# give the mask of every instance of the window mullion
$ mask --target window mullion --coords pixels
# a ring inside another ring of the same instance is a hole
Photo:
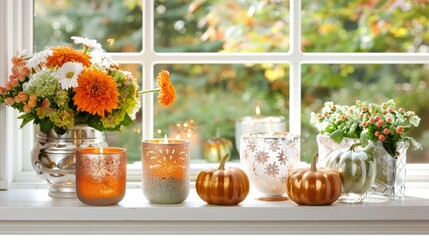
[[[143,54],[142,58],[143,66],[143,84],[142,89],[152,89],[153,87],[154,62],[156,61],[154,46],[154,15],[155,17],[154,8],[154,1],[144,1],[143,11],[143,32],[142,30],[143,38]],[[141,96],[142,100],[142,139],[152,138],[153,134],[154,122],[153,124],[154,118],[153,94],[146,94]]]
[[[301,1],[291,1],[290,14],[290,47],[291,59],[290,68],[289,83],[290,81],[289,89],[289,128],[291,132],[296,134],[301,135],[301,68],[301,59],[302,55],[301,48],[301,18],[300,20],[301,12]]]
[[[347,63],[354,64],[427,64],[429,53],[419,53],[415,54],[411,53],[303,53],[301,57],[302,63],[323,64],[343,64]]]

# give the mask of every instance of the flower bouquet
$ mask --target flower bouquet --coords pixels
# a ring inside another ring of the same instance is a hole
[[[365,146],[369,141],[376,142],[381,142],[385,150],[394,158],[397,154],[397,146],[399,142],[409,142],[413,144],[416,149],[422,149],[421,145],[411,137],[405,135],[412,127],[416,127],[419,125],[421,118],[412,111],[407,111],[402,108],[396,108],[396,103],[392,100],[390,100],[381,104],[369,103],[357,101],[357,106],[361,109],[360,116],[361,120],[361,125],[364,130],[362,133],[361,140]]]
[[[69,128],[79,124],[85,124],[100,131],[117,131],[123,126],[131,124],[140,107],[140,94],[152,92],[159,92],[158,100],[161,105],[170,106],[175,100],[175,90],[170,81],[169,73],[164,70],[158,74],[157,81],[159,88],[146,91],[139,91],[136,79],[131,73],[120,69],[118,64],[107,54],[95,40],[79,37],[72,37],[76,45],[83,46],[79,49],[71,46],[59,46],[46,49],[29,58],[23,52],[12,58],[13,69],[5,88],[0,86],[0,102],[4,102],[9,106],[16,109],[23,114],[18,117],[22,120],[21,128],[31,121],[40,126],[40,131],[46,133],[53,128],[58,135],[64,134]]]
[[[363,130],[361,123],[361,119],[359,114],[360,110],[357,106],[353,105],[350,106],[346,105],[338,105],[331,102],[325,102],[323,107],[320,113],[316,113],[312,112],[310,122],[315,125],[318,130],[320,135],[326,135],[330,137],[333,141],[339,144],[345,138],[359,138]]]
[[[339,105],[332,102],[325,102],[321,112],[317,113],[312,112],[310,122],[315,125],[319,132],[317,138],[319,161],[319,165],[323,165],[326,157],[332,152],[338,149],[344,148],[348,148],[359,141],[359,137],[363,130],[359,116],[359,108],[354,105],[350,106],[346,105]]]

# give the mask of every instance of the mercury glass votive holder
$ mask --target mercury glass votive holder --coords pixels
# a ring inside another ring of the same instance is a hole
[[[119,202],[124,198],[126,190],[126,166],[127,164],[126,149],[113,147],[97,148],[88,147],[90,148],[77,149],[76,154],[76,194],[79,200],[84,203],[90,205],[102,206],[107,205],[113,205]]]
[[[235,144],[238,151],[240,150],[240,141],[241,135],[245,133],[256,132],[262,133],[265,132],[286,132],[286,121],[285,117],[281,116],[263,116],[257,115],[259,116],[245,116],[240,118],[236,120],[235,127]]]
[[[268,201],[282,201],[288,199],[286,189],[286,180],[289,171],[297,167],[300,161],[300,136],[285,132],[276,132],[274,133],[246,133],[241,135],[240,142],[240,161],[244,171],[247,173],[251,186],[251,190],[254,192],[256,199]]]
[[[151,139],[142,141],[142,182],[144,195],[151,203],[170,204],[181,203],[188,197],[190,190],[190,163],[189,140],[179,139]]]

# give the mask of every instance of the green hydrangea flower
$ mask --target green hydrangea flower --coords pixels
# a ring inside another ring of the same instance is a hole
[[[30,77],[30,81],[26,84],[24,86],[24,90],[28,93],[26,94],[31,95],[33,94],[41,98],[51,97],[55,95],[58,89],[60,89],[59,78],[49,70],[44,70],[35,74]]]

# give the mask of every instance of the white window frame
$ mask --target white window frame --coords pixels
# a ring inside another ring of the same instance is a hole
[[[135,53],[112,53],[113,59],[120,63],[139,64],[143,65],[143,89],[153,88],[154,64],[230,64],[261,63],[273,63],[290,64],[290,103],[289,128],[292,133],[301,134],[301,64],[429,64],[429,53],[302,53],[301,48],[301,1],[290,0],[290,51],[281,53],[156,53],[154,42],[154,1],[148,0],[143,0],[143,51]],[[33,143],[33,129],[30,124],[23,129],[19,129],[20,122],[17,118],[18,113],[2,104],[0,108],[0,189],[6,189],[11,187],[43,187],[44,185],[32,170],[29,151],[30,153]],[[27,49],[31,54],[33,38],[33,0],[1,0],[0,5],[0,36],[0,68],[9,70],[0,72],[0,84],[4,85],[8,79],[11,67],[10,60],[17,50]],[[143,114],[142,139],[147,139],[153,137],[154,102],[152,95],[144,95],[142,101]],[[429,164],[407,164],[407,181],[418,182],[429,182]],[[140,181],[140,173],[138,165],[134,164],[129,168],[128,181]],[[194,175],[199,171],[194,169]]]

